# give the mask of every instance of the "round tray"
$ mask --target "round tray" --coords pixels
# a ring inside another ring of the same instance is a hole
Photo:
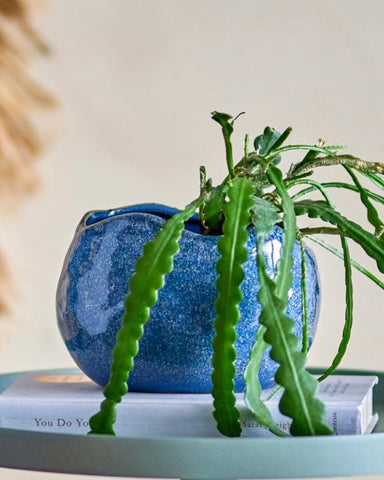
[[[342,476],[377,474],[384,474],[384,374],[375,372],[342,371],[337,373],[358,374],[376,374],[381,379],[374,392],[374,410],[382,416],[373,434],[365,435],[352,435],[325,437],[259,438],[161,438],[136,438],[101,436],[90,436],[34,432],[14,429],[0,429],[0,467],[67,473],[130,477],[148,477],[194,479],[279,478]],[[15,375],[0,375],[0,387],[4,388],[15,379]]]

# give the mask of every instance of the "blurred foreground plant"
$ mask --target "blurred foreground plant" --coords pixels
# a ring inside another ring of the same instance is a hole
[[[40,1],[16,0],[0,0],[0,210],[4,213],[13,208],[16,203],[27,194],[34,192],[38,183],[38,175],[36,169],[36,159],[41,152],[45,143],[34,120],[41,109],[54,106],[57,101],[27,72],[31,59],[37,54],[45,54],[49,53],[49,48],[31,24],[31,11]],[[3,255],[0,261],[0,314],[8,312],[8,306],[10,282],[5,260]]]

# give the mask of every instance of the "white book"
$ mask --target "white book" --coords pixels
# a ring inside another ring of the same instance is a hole
[[[57,374],[25,374],[18,377],[13,384],[0,394],[0,427],[50,432],[57,432],[77,434],[86,434],[89,430],[88,419],[98,411],[103,397],[102,388],[91,381],[85,375],[68,372]],[[129,392],[118,406],[115,430],[117,435],[135,437],[174,436],[203,437],[217,437],[222,435],[217,430],[212,414],[212,398],[210,394],[168,394]],[[319,397],[327,406],[326,422],[332,427],[336,435],[371,433],[379,418],[372,411],[373,397],[372,390],[378,379],[374,376],[350,376],[332,375],[320,384]],[[259,425],[245,405],[244,393],[236,394],[237,407],[241,413],[242,437],[260,437],[273,436],[270,432]],[[277,405],[283,390],[279,390],[267,403],[274,419],[283,430],[289,431],[290,419],[279,412]],[[270,395],[271,390],[266,390],[262,393],[266,399]]]

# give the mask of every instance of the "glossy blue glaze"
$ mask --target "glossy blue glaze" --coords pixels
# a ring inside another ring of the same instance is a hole
[[[106,211],[90,212],[83,217],[66,257],[57,290],[57,307],[58,325],[67,347],[78,366],[92,379],[103,386],[108,382],[112,350],[123,310],[123,300],[127,292],[127,283],[133,272],[135,260],[140,256],[143,246],[176,210],[162,205],[146,204]],[[217,242],[219,237],[202,235],[197,215],[187,223],[181,239],[180,250],[174,261],[174,269],[166,278],[165,285],[159,294],[159,301],[152,309],[129,380],[129,388],[136,391],[163,392],[209,392],[211,388],[211,363],[216,277],[215,264],[218,257]],[[256,264],[257,251],[253,229],[249,228],[248,255],[244,268],[243,299],[240,306],[241,318],[237,326],[236,391],[244,390],[243,372],[259,325],[260,307],[256,298],[259,286]],[[316,329],[319,305],[319,282],[316,261],[309,249],[306,254],[310,343]],[[294,250],[293,283],[287,314],[296,321],[295,334],[301,335],[302,326],[301,317],[301,249],[296,245]],[[280,254],[282,231],[277,227],[264,246],[270,275],[274,273]],[[264,389],[273,385],[276,366],[267,353],[264,357],[260,379]]]

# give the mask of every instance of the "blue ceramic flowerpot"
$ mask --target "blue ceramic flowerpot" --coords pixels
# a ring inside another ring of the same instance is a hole
[[[135,260],[140,256],[143,246],[177,210],[159,205],[147,204],[106,211],[96,211],[86,214],[78,227],[64,263],[57,290],[57,307],[58,325],[68,350],[79,367],[96,382],[104,386],[108,381],[111,362],[111,353],[119,327],[129,278],[133,275]],[[130,390],[154,392],[209,392],[211,388],[211,360],[212,348],[216,275],[215,264],[218,258],[217,242],[219,237],[202,235],[197,216],[187,222],[181,238],[180,251],[174,259],[174,269],[166,278],[164,288],[160,291],[158,303],[152,308],[128,382]],[[257,249],[253,229],[250,228],[247,246],[249,255],[244,267],[243,299],[240,305],[241,318],[237,325],[235,390],[240,391],[244,389],[243,373],[259,326],[260,306],[257,299],[259,284],[256,265]],[[306,251],[309,324],[309,339],[311,344],[317,323],[319,306],[319,282],[316,261],[310,250]],[[300,337],[302,330],[301,264],[301,250],[296,244],[293,254],[293,282],[287,314],[296,321],[295,333]],[[277,227],[264,246],[269,274],[273,275],[280,257],[282,230]],[[268,351],[264,357],[260,378],[263,389],[274,385],[274,376],[277,366],[270,358]]]

